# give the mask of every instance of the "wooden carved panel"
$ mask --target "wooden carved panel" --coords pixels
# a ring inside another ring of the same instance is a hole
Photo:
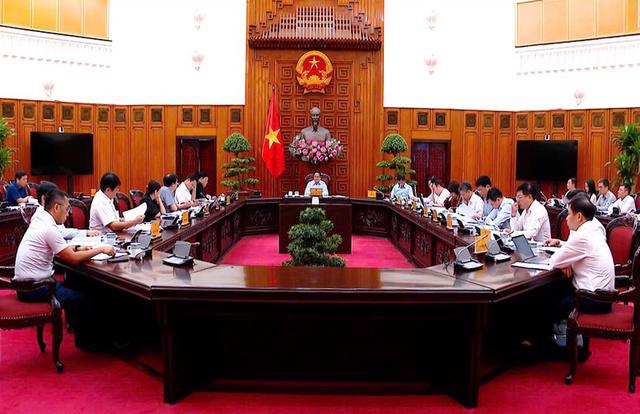
[[[387,114],[387,123],[388,125],[392,125],[394,126],[398,124],[398,111],[394,111],[388,111]]]
[[[42,116],[43,120],[54,120],[55,109],[54,105],[43,105],[43,112]]]
[[[386,236],[388,233],[389,222],[388,224],[388,211],[386,206],[381,207],[369,206],[358,206],[354,205],[353,210],[353,232],[373,235]]]
[[[133,122],[136,123],[140,123],[144,122],[144,109],[138,108],[134,109],[133,110]]]
[[[427,126],[428,124],[428,112],[418,112],[417,115],[417,122],[418,126]]]
[[[185,123],[192,123],[193,121],[193,109],[191,108],[183,108],[182,111],[182,121]]]
[[[563,114],[553,114],[552,117],[552,124],[553,128],[564,128],[565,124],[565,115]]]
[[[576,113],[578,114],[572,114],[571,117],[571,127],[574,129],[582,129],[584,126],[584,114],[580,113]]]
[[[626,112],[615,111],[613,112],[612,113],[612,123],[613,127],[618,128],[623,125],[625,124],[626,118]]]
[[[23,107],[23,119],[26,120],[34,120],[35,118],[35,105],[33,104],[24,104]]]
[[[109,121],[109,109],[107,108],[99,108],[98,111],[98,122],[103,123],[105,123]]]
[[[465,114],[465,127],[468,128],[475,128],[477,123],[477,115],[472,113],[468,113],[470,114]]]
[[[5,118],[13,118],[15,115],[15,104],[13,103],[2,103],[2,117]]]
[[[411,223],[403,219],[399,219],[399,232],[398,245],[401,250],[409,257],[411,257],[411,250],[413,239],[413,227]]]
[[[151,121],[155,123],[159,123],[162,122],[163,116],[163,112],[162,108],[152,108],[151,111]]]
[[[592,127],[597,128],[603,128],[604,126],[604,113],[602,112],[595,112],[591,114]]]
[[[73,106],[62,105],[62,121],[73,121],[74,116],[73,112]]]
[[[545,129],[546,127],[546,118],[545,114],[535,114],[534,117],[534,129]]]
[[[640,125],[640,111],[636,112],[634,112],[633,117],[633,123]]]
[[[213,263],[218,259],[219,255],[217,227],[215,224],[204,231],[200,233],[201,255],[201,260]]]
[[[511,116],[506,114],[502,114],[501,116],[500,114],[500,129],[507,129],[511,128]]]
[[[223,220],[221,225],[220,234],[220,253],[221,255],[225,253],[233,243],[233,227],[232,218],[228,217]]]
[[[522,130],[526,130],[528,127],[528,116],[524,114],[518,114],[516,118],[517,118],[517,129]]]
[[[241,110],[239,109],[231,109],[230,112],[230,119],[231,123],[240,123],[241,121]]]
[[[413,254],[413,258],[416,263],[419,267],[428,267],[432,265],[432,258],[433,254],[432,249],[432,236],[423,229],[416,227],[415,233]]]
[[[118,123],[125,123],[126,121],[126,111],[127,110],[118,108],[119,109],[115,109],[115,121]]]
[[[211,122],[211,110],[209,109],[200,109],[199,114],[200,112],[200,122],[206,124],[212,123]]]
[[[447,126],[447,116],[446,112],[435,112],[435,126],[437,127],[441,127],[443,128]]]
[[[243,234],[255,234],[273,232],[277,232],[278,228],[278,204],[271,205],[266,205],[256,206],[246,205],[243,209]]]
[[[488,129],[493,128],[494,124],[494,118],[493,114],[483,114],[483,128]]]
[[[279,80],[279,87],[282,93],[279,97],[281,128],[285,145],[289,144],[295,135],[299,134],[301,130],[311,124],[309,111],[314,106],[321,109],[320,125],[328,129],[333,138],[339,139],[344,149],[343,154],[339,157],[328,162],[315,166],[290,157],[289,151],[285,151],[285,170],[278,181],[278,187],[277,192],[283,193],[293,188],[302,188],[305,174],[319,169],[331,177],[329,188],[329,194],[349,194],[350,179],[349,158],[351,135],[351,119],[353,96],[351,73],[352,73],[352,62],[335,62],[333,81],[326,89],[324,95],[318,95],[304,94],[304,90],[297,82],[294,75],[296,62],[292,61],[279,62],[277,73]]]
[[[83,122],[90,122],[92,118],[92,108],[90,107],[81,107],[80,110],[80,120]]]

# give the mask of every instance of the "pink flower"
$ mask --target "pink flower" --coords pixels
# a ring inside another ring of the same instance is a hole
[[[317,141],[312,141],[312,147],[317,147],[318,143]]]
[[[324,147],[323,146],[320,150],[322,151],[320,152],[324,152],[322,153],[326,152],[326,148]]]
[[[325,159],[321,156],[323,155],[319,155],[318,158],[319,161],[323,161]]]
[[[311,151],[311,154],[317,153],[315,152],[317,151],[316,148],[313,148]]]
[[[308,154],[308,150],[307,149],[303,149],[302,152],[305,156],[306,155]]]

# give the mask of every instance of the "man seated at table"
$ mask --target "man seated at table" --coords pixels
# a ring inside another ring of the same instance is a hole
[[[406,179],[404,173],[398,173],[396,177],[397,183],[393,187],[390,195],[390,199],[393,200],[397,198],[404,198],[408,200],[414,198],[413,190],[411,186],[406,183]]]
[[[512,205],[510,223],[510,232],[517,231],[523,233],[527,239],[536,241],[543,242],[551,238],[550,226],[548,214],[545,207],[536,200],[535,201],[536,190],[530,183],[526,182],[517,187],[516,202]],[[522,213],[518,213],[518,208],[523,209]]]
[[[553,268],[562,269],[570,267],[573,272],[572,285],[568,287],[567,295],[561,300],[556,316],[558,320],[566,319],[575,306],[575,289],[584,289],[592,292],[598,289],[614,290],[615,277],[614,263],[610,249],[607,243],[606,232],[603,226],[594,218],[596,209],[586,196],[578,195],[568,201],[568,214],[566,220],[571,233],[567,241],[551,257],[549,263]],[[588,313],[607,313],[611,311],[611,303],[599,302],[583,297],[580,303],[581,312]],[[550,239],[545,243],[550,246],[560,246],[560,240]]]
[[[175,192],[175,200],[180,208],[184,208],[189,207],[195,204],[196,194],[196,189],[197,175],[191,175],[184,180],[177,188]]]
[[[478,192],[480,197],[482,198],[484,203],[482,217],[487,217],[493,209],[491,202],[487,195],[489,190],[493,187],[490,179],[487,175],[483,175],[478,177],[475,183],[476,188],[476,192]]]
[[[166,214],[166,211],[164,207],[163,203],[160,198],[159,191],[161,187],[159,183],[154,180],[150,180],[147,186],[147,191],[145,195],[141,200],[141,204],[144,203],[146,204],[147,208],[145,212],[145,221],[149,222],[157,219],[161,217],[161,215]]]
[[[42,181],[38,186],[37,193],[37,199],[40,205],[34,214],[31,219],[33,221],[38,216],[45,213],[44,207],[46,194],[53,189],[58,189],[57,185],[54,183],[46,181]],[[67,228],[64,224],[60,224],[58,227],[64,239],[69,240],[75,237],[94,236],[99,236],[101,233],[97,230],[88,230],[71,228]]]
[[[306,196],[311,196],[311,189],[318,189],[322,191],[322,197],[328,197],[329,195],[328,189],[326,183],[321,180],[321,176],[319,172],[315,172],[313,176],[313,180],[307,183],[304,194]]]
[[[608,209],[608,207],[616,201],[616,197],[609,189],[609,179],[600,179],[598,182],[598,197],[595,204],[598,209]]]
[[[608,208],[608,214],[617,214],[624,215],[635,211],[635,202],[632,196],[629,194],[630,190],[630,186],[625,184],[621,184],[618,189],[618,199],[612,204]],[[617,212],[613,210],[617,208]]]
[[[91,204],[90,215],[90,229],[94,230],[118,232],[134,226],[144,221],[144,216],[140,215],[130,220],[120,220],[119,215],[116,209],[113,201],[120,189],[119,186],[121,182],[118,176],[115,173],[109,172],[102,176],[100,183],[100,189],[95,195]]]
[[[482,199],[478,195],[473,192],[470,182],[462,182],[459,187],[461,202],[458,206],[456,212],[458,214],[473,218],[474,220],[478,220],[482,218],[484,203]]]
[[[33,279],[39,280],[49,278],[54,274],[53,267],[54,256],[71,265],[76,265],[100,253],[113,256],[115,252],[112,246],[103,246],[91,249],[87,247],[72,247],[67,244],[59,230],[58,226],[62,225],[66,220],[70,207],[66,194],[55,187],[46,193],[44,201],[44,210],[39,214],[34,214],[17,250],[14,279],[18,280]],[[75,344],[82,349],[92,350],[98,343],[98,327],[96,315],[91,299],[87,295],[59,282],[55,282],[55,296],[64,309],[68,321],[75,331]],[[18,292],[19,299],[26,302],[45,301],[49,300],[49,287],[45,286],[35,290]]]
[[[201,171],[197,173],[196,194],[196,199],[206,199],[211,198],[208,194],[207,196],[205,189],[208,184],[209,178],[207,171]]]
[[[569,200],[568,196],[570,192],[576,189],[577,183],[577,179],[574,177],[568,179],[566,185],[567,191],[563,196],[562,198],[563,204],[566,204]]]
[[[485,224],[493,226],[499,229],[509,229],[510,227],[511,210],[514,203],[512,199],[503,197],[502,192],[497,188],[491,187],[487,193],[487,199],[491,202],[492,209],[485,219]]]
[[[15,181],[7,186],[6,193],[6,202],[12,206],[16,206],[23,203],[27,203],[32,197],[28,193],[27,185],[28,181],[28,177],[25,171],[18,171],[15,175]]]
[[[432,193],[428,196],[427,201],[430,206],[439,207],[443,207],[445,202],[451,195],[448,189],[444,188],[442,182],[438,177],[432,176],[429,180],[429,185],[432,191]]]

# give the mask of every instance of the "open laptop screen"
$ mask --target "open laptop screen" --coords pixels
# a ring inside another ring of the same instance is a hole
[[[530,258],[535,256],[531,247],[528,241],[523,234],[512,237],[512,240],[515,246],[516,250],[521,256],[524,261]]]

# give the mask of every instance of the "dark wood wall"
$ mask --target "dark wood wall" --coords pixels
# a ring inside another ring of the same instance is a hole
[[[254,49],[247,46],[246,113],[251,115],[246,122],[247,135],[255,149],[257,161],[257,176],[266,195],[280,195],[289,190],[303,189],[305,174],[317,170],[328,173],[332,177],[331,192],[362,197],[373,184],[377,172],[374,167],[379,158],[378,149],[383,135],[383,51],[322,50],[334,64],[334,76],[325,94],[304,94],[295,77],[295,66],[299,58],[309,50],[297,49]],[[321,124],[330,130],[333,136],[341,139],[346,152],[339,159],[315,166],[293,159],[285,152],[286,170],[278,180],[274,180],[269,174],[259,156],[262,145],[268,106],[272,85],[276,86],[283,136],[286,146],[302,128],[310,125],[309,111],[314,105],[322,110]],[[334,7],[340,11],[347,10],[357,16],[361,12],[373,27],[382,27],[384,7],[383,0],[303,0],[295,2],[295,6]],[[282,10],[291,11],[292,0],[257,0],[248,2],[247,31],[251,25],[261,27]]]
[[[176,171],[176,136],[197,136],[216,137],[217,180],[210,180],[209,191],[219,193],[223,191],[219,183],[222,172],[221,164],[230,157],[222,151],[222,141],[232,132],[243,132],[243,106],[169,106],[138,105],[129,106],[0,99],[0,113],[17,133],[7,140],[7,145],[16,149],[14,158],[17,162],[4,172],[5,181],[12,180],[16,170],[26,170],[30,175],[30,131],[57,132],[59,127],[64,127],[65,132],[88,132],[94,134],[94,153],[86,155],[94,157],[94,175],[74,177],[74,190],[88,193],[91,188],[98,188],[100,176],[107,171],[116,172],[122,180],[121,191],[135,188],[143,190],[150,179],[161,181],[164,174]],[[66,177],[59,177],[55,180],[62,188],[66,188]],[[30,181],[39,181],[50,177],[30,177]]]
[[[578,179],[580,188],[586,179],[616,178],[613,158],[617,153],[612,140],[620,125],[631,122],[640,123],[640,108],[631,108],[508,112],[494,111],[401,108],[385,108],[385,134],[396,132],[404,136],[408,142],[415,140],[449,140],[451,144],[451,179],[474,182],[479,175],[488,175],[492,178],[493,184],[508,194],[513,194],[519,182],[515,180],[515,162],[516,140],[542,140],[546,134],[550,134],[553,140],[564,139],[578,140]],[[552,183],[542,183],[542,190],[549,196],[552,192]],[[564,191],[565,182],[558,184],[560,190]],[[424,181],[425,176],[416,178]]]

